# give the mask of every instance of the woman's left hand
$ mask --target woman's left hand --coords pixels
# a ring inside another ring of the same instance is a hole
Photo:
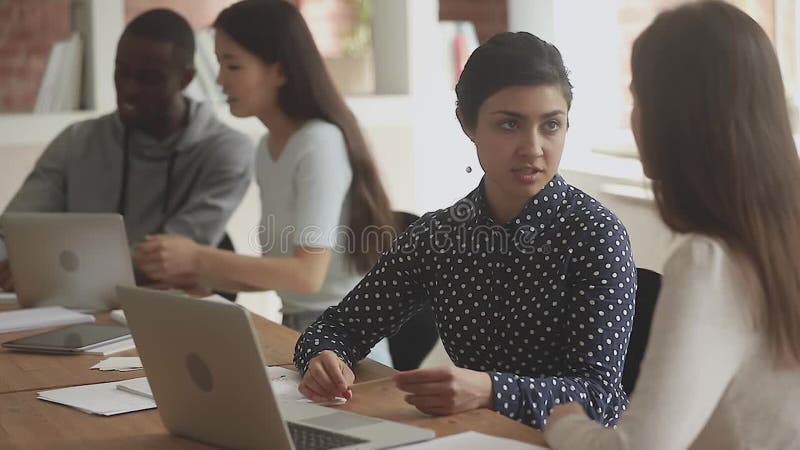
[[[550,411],[545,430],[550,427],[555,425],[562,417],[577,414],[586,415],[584,408],[577,401],[554,406]]]
[[[400,390],[410,393],[405,397],[405,401],[425,413],[433,415],[448,415],[480,408],[492,408],[492,382],[489,374],[456,367],[438,367],[427,369],[421,369],[397,373],[394,378],[395,384]]]
[[[188,238],[176,235],[147,235],[144,241],[135,246],[134,264],[148,277],[154,280],[165,280],[195,276],[197,271],[198,257],[201,246]]]

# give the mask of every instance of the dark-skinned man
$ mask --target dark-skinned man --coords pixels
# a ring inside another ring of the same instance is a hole
[[[153,9],[132,20],[124,30],[117,47],[114,78],[117,95],[117,110],[112,114],[70,125],[50,143],[8,206],[5,212],[117,212],[123,215],[130,245],[137,243],[150,233],[169,233],[183,235],[205,245],[216,245],[222,237],[229,218],[242,199],[250,183],[254,157],[254,145],[247,137],[225,125],[217,119],[211,106],[185,97],[182,92],[194,78],[194,35],[186,20],[170,9]],[[0,289],[13,290],[13,278],[6,261],[0,261]]]

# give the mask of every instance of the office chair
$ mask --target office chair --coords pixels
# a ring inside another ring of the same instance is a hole
[[[218,249],[227,250],[235,252],[235,249],[229,235],[225,232],[222,238],[217,247]],[[237,298],[237,292],[231,292],[213,291],[217,294],[233,302],[235,302]]]
[[[395,369],[403,371],[417,369],[425,358],[435,345],[439,337],[432,308],[429,303],[408,320],[395,335],[388,338],[389,349]],[[406,212],[405,212],[394,212],[398,235],[420,217]]]
[[[635,298],[635,312],[622,377],[622,384],[625,391],[628,395],[632,394],[638,378],[640,365],[648,342],[652,319],[661,285],[661,274],[647,269],[637,268],[637,290]]]

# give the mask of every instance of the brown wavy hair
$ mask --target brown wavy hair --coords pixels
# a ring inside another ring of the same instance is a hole
[[[679,232],[696,232],[720,238],[751,262],[760,283],[763,303],[755,306],[759,323],[777,363],[800,363],[800,172],[800,161],[792,135],[783,83],[777,58],[767,35],[753,19],[735,7],[717,0],[690,4],[663,13],[635,40],[632,56],[632,88],[639,111],[640,126],[637,138],[644,170],[652,180],[659,214],[670,228]]]
[[[288,80],[278,91],[278,104],[282,111],[292,118],[304,120],[316,118],[336,125],[342,132],[346,141],[348,158],[352,171],[352,180],[348,194],[350,203],[349,226],[354,238],[348,256],[355,269],[364,274],[375,264],[381,252],[388,250],[394,236],[395,222],[388,197],[381,182],[378,171],[356,119],[331,79],[304,19],[295,6],[284,0],[243,0],[232,5],[221,12],[214,22],[214,27],[228,35],[238,44],[269,64],[280,63]]]

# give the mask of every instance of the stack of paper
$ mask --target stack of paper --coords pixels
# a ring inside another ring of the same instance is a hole
[[[91,315],[75,312],[59,306],[34,308],[0,312],[0,333],[26,330],[63,325],[94,322],[95,318]]]
[[[107,416],[155,408],[156,404],[153,400],[140,396],[131,394],[118,389],[117,385],[122,382],[111,382],[43,391],[37,393],[39,399],[70,406],[87,413]]]
[[[141,362],[139,357],[111,357],[100,362],[91,367],[91,369],[97,369],[101,371],[109,371],[113,370],[118,371],[127,371],[141,369],[142,367]]]

